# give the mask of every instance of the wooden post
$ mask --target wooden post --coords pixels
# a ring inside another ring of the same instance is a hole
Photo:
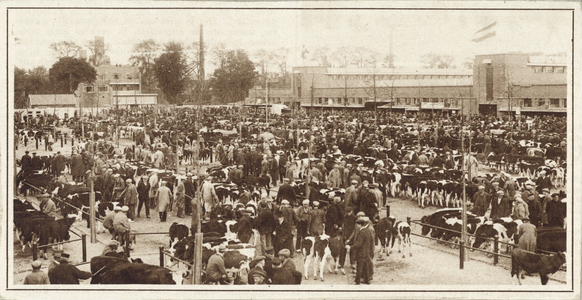
[[[89,200],[90,208],[89,213],[90,229],[91,243],[96,243],[97,241],[96,236],[96,232],[95,211],[96,213],[95,206],[95,201],[94,180],[94,172],[93,167],[91,170],[90,177],[91,177],[89,181],[90,183],[90,189]]]
[[[33,241],[32,244],[32,251],[33,261],[36,260],[37,260],[38,256],[37,258],[38,250],[36,241]]]
[[[82,254],[83,262],[87,262],[87,249],[86,234],[82,234],[81,238],[82,240]]]
[[[164,267],[164,246],[159,246],[159,255],[160,263],[160,267]]]
[[[130,257],[129,240],[130,242],[130,231],[128,230],[125,234],[125,244],[124,251],[126,255],[126,257]]]
[[[498,240],[498,235],[495,235],[494,238],[494,242],[493,240],[494,246],[494,255],[493,253],[494,260],[494,264],[495,266],[498,262],[498,256],[497,254],[499,249]]]
[[[464,257],[465,257],[464,241],[462,239],[460,242],[460,268],[461,270],[464,269],[464,261],[465,261]]]

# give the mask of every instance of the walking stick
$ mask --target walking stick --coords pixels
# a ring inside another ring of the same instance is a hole
[[[348,248],[347,247],[346,254],[344,268],[346,270],[347,280],[347,284],[350,285],[352,281],[351,278],[351,272],[352,272],[350,256],[350,249]]]

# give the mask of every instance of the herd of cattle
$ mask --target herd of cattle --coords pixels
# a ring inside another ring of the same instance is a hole
[[[324,162],[326,169],[331,170],[336,162],[343,160],[362,167],[362,179],[369,175],[371,181],[381,182],[386,196],[412,200],[422,207],[429,205],[445,208],[422,218],[422,234],[447,241],[458,240],[462,226],[460,204],[463,191],[461,170],[412,165],[402,162],[395,163],[387,157],[380,158],[352,155],[328,155]],[[89,189],[83,185],[58,183],[50,174],[36,173],[21,179],[21,191],[28,189],[50,191],[65,218],[58,220],[35,211],[31,206],[16,199],[14,203],[14,221],[17,235],[23,246],[36,237],[40,246],[69,239],[68,231],[72,223],[82,217],[88,221]],[[208,168],[206,173],[213,176],[216,193],[223,204],[217,207],[211,220],[203,223],[204,241],[203,262],[206,262],[220,244],[226,244],[229,250],[225,256],[226,269],[234,268],[241,273],[248,271],[248,262],[254,255],[254,244],[242,244],[236,240],[238,212],[243,208],[256,211],[260,193],[254,192],[250,203],[233,207],[243,190],[242,186],[227,181],[233,166]],[[483,218],[468,214],[467,232],[474,235],[470,244],[476,248],[488,243],[492,247],[491,240],[496,237],[501,241],[515,243],[518,220],[503,219],[484,222]],[[309,266],[313,262],[315,277],[323,278],[324,265],[329,258],[333,258],[337,269],[338,258],[344,241],[325,236],[311,237],[304,242],[305,273],[307,279]],[[376,226],[376,233],[383,248],[394,243],[396,236],[410,250],[410,222],[398,222],[386,218],[379,221]],[[192,261],[194,239],[185,225],[173,224],[169,230],[171,240],[169,254],[184,261]],[[562,252],[566,251],[566,230],[559,228],[540,228],[537,243],[539,251]],[[558,174],[558,166],[548,161],[538,166],[538,162],[526,164],[528,170],[533,167],[534,172],[525,171],[516,181],[519,186],[538,171],[544,169],[550,170],[550,174]],[[258,177],[248,176],[244,182],[245,186],[269,190],[269,180],[267,176]],[[490,182],[494,174],[487,174],[466,184],[467,197],[471,199],[478,185]],[[134,175],[123,175],[133,179],[152,171],[152,167],[141,162],[129,162]],[[111,202],[100,202],[104,191],[96,189],[97,212],[95,217],[104,217],[107,208],[112,209]],[[109,267],[100,266],[101,274],[120,274],[145,267],[130,262],[125,268],[116,266],[115,272],[110,273]],[[330,195],[343,196],[345,188],[314,190],[320,199],[327,199]],[[306,174],[313,159],[304,158],[295,161],[301,178]],[[176,178],[172,171],[166,170],[158,176],[168,182],[168,187],[173,188]],[[305,181],[299,180],[292,183],[297,195],[305,195]],[[173,275],[163,271],[156,271],[159,283],[168,283]],[[131,279],[127,283],[151,282],[152,278],[144,279]],[[244,283],[246,276],[239,275],[237,279]],[[455,156],[457,164],[461,156]]]

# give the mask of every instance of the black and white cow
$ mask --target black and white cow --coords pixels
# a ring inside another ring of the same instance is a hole
[[[316,237],[306,237],[302,242],[302,252],[304,260],[304,273],[305,279],[309,279],[309,267],[313,261],[313,267],[314,281],[321,277],[321,281],[325,281],[323,277],[325,265],[330,257],[334,260],[334,272],[336,275],[338,271],[339,259],[340,254],[344,245],[343,237],[340,235],[331,238],[327,235],[323,234]],[[331,274],[331,265],[328,265],[328,269]],[[345,271],[342,265],[341,270],[344,275]],[[318,274],[318,268],[319,270],[319,277]]]
[[[407,221],[397,221],[394,225],[394,227],[397,233],[397,235],[399,242],[398,249],[398,253],[403,253],[403,258],[407,257],[406,256],[404,251],[407,247],[408,251],[408,255],[412,256],[411,247],[411,241],[410,234],[411,236],[410,218],[407,218]],[[401,246],[403,244],[403,248],[401,252]]]

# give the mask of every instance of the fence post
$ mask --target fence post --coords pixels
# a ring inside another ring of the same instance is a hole
[[[38,250],[36,241],[33,241],[32,244],[32,251],[33,261],[36,260],[37,260],[38,256],[37,258]]]
[[[124,233],[125,237],[125,253],[127,257],[130,257],[130,244],[129,246],[130,241],[130,237],[129,230]]]
[[[465,243],[466,242],[462,241],[458,244],[460,245],[459,249],[460,253],[460,265],[459,267],[462,271],[465,267]]]
[[[160,266],[163,267],[164,267],[164,255],[163,250],[164,252],[164,246],[159,246],[159,250]]]
[[[498,235],[495,235],[494,238],[494,255],[493,253],[494,259],[494,264],[495,266],[498,262],[498,256],[497,254],[499,249],[498,240]]]
[[[82,234],[81,238],[82,240],[82,252],[83,262],[87,262],[87,256],[86,239],[86,234]]]

